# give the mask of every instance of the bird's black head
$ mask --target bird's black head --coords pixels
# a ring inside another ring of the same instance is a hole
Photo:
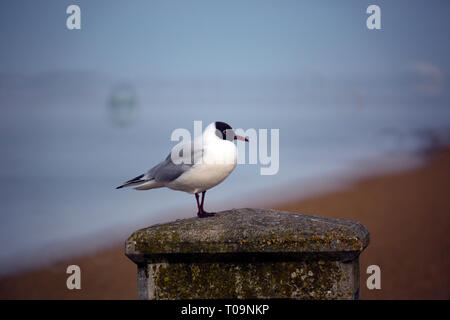
[[[216,121],[215,124],[216,130],[216,134],[220,139],[232,141],[234,140],[234,136],[235,136],[234,132],[231,126],[224,122]]]
[[[248,141],[248,139],[240,136],[237,136],[231,126],[224,122],[216,121],[218,122],[215,122],[216,131],[216,135],[221,139],[230,141],[237,140]]]

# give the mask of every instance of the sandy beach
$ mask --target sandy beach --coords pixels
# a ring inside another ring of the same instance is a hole
[[[361,256],[361,299],[450,299],[450,277],[448,273],[450,266],[450,196],[450,148],[432,153],[424,166],[404,172],[362,179],[341,190],[303,200],[280,203],[274,202],[271,208],[360,221],[367,226],[371,233],[371,243]],[[52,266],[17,275],[0,278],[0,299],[137,299],[136,266],[124,254],[124,247],[119,244],[117,246],[91,255],[70,259],[70,264],[78,264],[82,271],[82,290],[67,291],[65,270],[68,263],[63,261]],[[367,278],[366,267],[373,264],[380,265],[382,273],[382,290],[367,290],[365,283]]]

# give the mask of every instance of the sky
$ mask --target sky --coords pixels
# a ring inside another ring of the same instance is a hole
[[[192,77],[203,76],[274,76],[296,75],[307,70],[316,70],[331,76],[344,75],[348,76],[389,74],[408,67],[408,63],[426,63],[448,72],[450,49],[448,38],[449,23],[447,16],[450,5],[447,1],[291,1],[239,0],[225,1],[53,1],[1,1],[0,37],[2,46],[0,54],[0,71],[7,73],[31,74],[59,71],[91,71],[132,78],[142,76]],[[382,30],[368,30],[364,24],[368,16],[365,11],[369,4],[380,5],[382,17]],[[81,7],[82,30],[68,30],[65,23],[67,18],[66,9],[72,3]]]

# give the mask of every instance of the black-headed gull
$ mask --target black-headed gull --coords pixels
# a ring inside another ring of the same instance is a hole
[[[144,190],[165,187],[175,190],[183,191],[191,194],[195,194],[198,208],[197,216],[201,218],[211,216],[214,214],[205,211],[203,207],[206,191],[221,183],[235,169],[237,162],[237,149],[232,140],[239,140],[248,141],[248,139],[234,134],[232,127],[223,122],[213,122],[204,131],[201,137],[195,138],[194,140],[180,146],[175,146],[165,160],[161,162],[146,172],[126,182],[116,189],[132,186],[137,190]],[[183,151],[190,150],[190,157],[183,158]],[[199,200],[199,193],[202,193],[201,203]]]

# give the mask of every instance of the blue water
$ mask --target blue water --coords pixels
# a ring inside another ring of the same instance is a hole
[[[251,80],[239,82],[234,79],[193,81],[162,81],[139,79],[128,82],[125,88],[132,97],[130,104],[118,101],[135,113],[130,117],[116,114],[110,105],[119,80],[84,73],[74,80],[65,82],[65,75],[51,75],[41,78],[17,78],[1,90],[0,145],[1,149],[0,174],[0,270],[6,270],[15,256],[24,252],[38,253],[50,247],[57,248],[68,241],[92,236],[99,232],[131,225],[165,221],[164,214],[184,207],[180,217],[193,216],[196,211],[193,195],[163,189],[140,191],[114,189],[122,182],[143,172],[165,157],[175,142],[169,141],[172,130],[182,127],[193,131],[193,120],[202,120],[205,126],[215,120],[226,121],[236,128],[276,128],[280,130],[280,171],[274,176],[260,176],[260,165],[240,165],[225,182],[207,193],[207,207],[211,210],[224,210],[224,203],[234,204],[231,199],[292,182],[301,183],[315,177],[322,177],[351,168],[356,161],[397,152],[407,152],[424,146],[428,141],[420,132],[445,130],[450,124],[450,109],[445,105],[425,106],[420,103],[410,105],[407,99],[386,99],[389,94],[377,99],[357,88],[358,95],[355,99],[354,90],[331,86],[315,90],[287,78],[284,82]]]

